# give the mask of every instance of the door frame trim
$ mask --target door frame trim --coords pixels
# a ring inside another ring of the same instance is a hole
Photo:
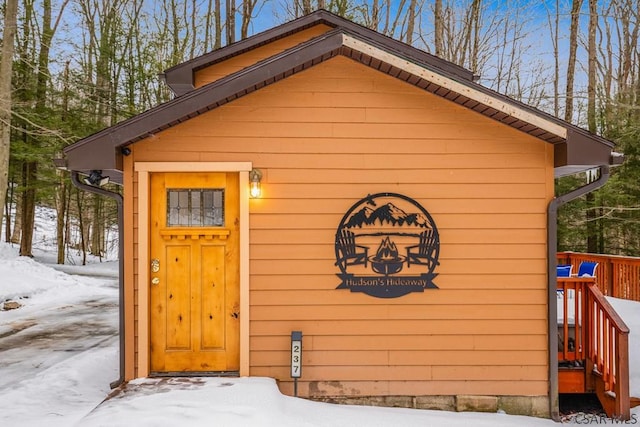
[[[150,354],[149,273],[148,268],[150,256],[149,214],[150,190],[150,174],[156,172],[239,172],[239,217],[240,223],[239,258],[240,314],[240,365],[239,376],[249,376],[249,326],[250,322],[249,299],[249,173],[252,169],[252,162],[135,162],[134,169],[138,176],[138,191],[137,195],[138,223],[138,325],[137,330],[138,372],[137,377],[148,377],[150,370]]]

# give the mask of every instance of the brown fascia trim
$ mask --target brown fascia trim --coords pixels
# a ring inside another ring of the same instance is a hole
[[[617,166],[621,165],[624,161],[624,154],[613,152],[613,143],[595,135],[590,134],[582,129],[572,125],[567,127],[567,139],[561,143],[554,144],[554,160],[555,176],[559,177],[576,174],[602,165]]]
[[[595,135],[590,134],[583,130],[574,126],[567,126],[567,139],[564,145],[566,160],[566,165],[580,165],[584,164],[591,165],[597,163],[592,159],[597,159],[601,160],[600,164],[611,164],[611,155],[614,145],[613,143]]]
[[[323,24],[338,29],[343,29],[352,34],[358,35],[362,39],[380,44],[415,62],[427,65],[467,81],[473,81],[476,77],[467,69],[418,49],[331,13],[321,9],[310,14],[257,34],[248,38],[200,56],[165,70],[163,78],[175,95],[180,96],[194,90],[194,73],[201,69],[262,46],[319,24]]]

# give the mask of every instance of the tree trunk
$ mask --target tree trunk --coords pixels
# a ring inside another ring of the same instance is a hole
[[[103,250],[104,221],[103,208],[103,198],[95,193],[93,196],[93,209],[91,233],[91,239],[90,254],[94,256],[101,257]]]
[[[4,25],[1,56],[0,59],[0,206],[4,206],[8,185],[8,179],[10,146],[11,114],[12,99],[11,92],[14,49],[14,44],[17,27],[17,0],[6,0],[5,8]]]
[[[15,193],[16,201],[16,205],[15,209],[13,230],[11,236],[10,241],[12,244],[16,244],[20,243],[21,238],[22,226],[22,193]]]
[[[236,0],[226,0],[226,22],[227,44],[229,45],[235,42],[235,30],[236,26],[235,24]]]
[[[474,0],[472,6],[472,14],[471,12],[472,19],[469,30],[470,40],[470,51],[469,56],[470,70],[475,74],[479,74],[479,59],[480,29],[481,25],[480,20],[481,19],[480,12],[481,0]]]
[[[302,11],[303,15],[307,15],[311,13],[312,10],[311,5],[311,0],[302,0]]]
[[[11,230],[11,199],[9,195],[9,190],[7,189],[5,201],[5,237],[5,242],[9,243],[10,242]]]
[[[560,40],[559,35],[560,5],[559,0],[556,0],[555,5],[555,12],[552,31],[552,37],[554,60],[554,80],[553,84],[554,90],[554,116],[559,118],[560,110],[559,83],[560,77],[560,64],[559,49],[558,45]],[[549,18],[550,25],[552,21],[551,18]]]
[[[588,84],[587,93],[588,97],[587,116],[588,130],[593,133],[596,133],[597,129],[596,114],[596,87],[597,83],[596,79],[597,63],[597,57],[596,34],[598,22],[597,0],[589,0],[589,14],[588,37]]]
[[[413,44],[413,35],[415,30],[415,26],[416,10],[417,4],[416,0],[411,0],[409,7],[407,20],[407,24],[406,43],[410,45]]]
[[[241,39],[246,39],[248,36],[248,32],[254,10],[258,0],[244,0],[242,4],[242,12],[241,35]]]
[[[215,27],[215,38],[213,48],[218,50],[222,45],[222,25],[221,4],[221,0],[215,0],[215,13],[214,17]]]
[[[36,189],[38,178],[38,162],[35,160],[28,160],[23,167],[24,195],[22,210],[22,232],[20,250],[20,256],[32,256],[32,247],[34,227],[34,222],[36,202]],[[51,0],[43,0],[42,5],[42,34],[40,42],[40,48],[38,56],[38,66],[36,84],[36,92],[35,109],[37,113],[44,114],[44,109],[46,104],[47,84],[49,77],[49,55],[51,43],[53,36]],[[42,144],[37,137],[28,137],[32,149],[37,152]]]
[[[380,9],[379,0],[373,0],[372,6],[371,9],[371,20],[369,26],[369,28],[375,30],[373,31],[378,31],[379,23],[379,19]],[[325,5],[323,4],[321,7],[319,4],[319,8],[324,9]]]
[[[402,12],[405,6],[406,2],[406,0],[400,0],[398,4],[396,13],[390,27],[387,27],[387,30],[386,35],[391,36],[395,33],[401,18],[404,14]],[[390,11],[389,14],[390,16]]]
[[[390,29],[390,25],[391,11],[390,13],[391,7],[391,0],[385,0],[385,6],[386,4],[385,11],[385,24],[382,33],[386,35],[389,35]]]
[[[82,252],[82,265],[86,265],[86,241],[85,237],[86,233],[85,228],[84,214],[85,210],[83,204],[81,196],[81,191],[77,188],[76,195],[76,200],[78,219],[78,227],[80,235],[80,248]]]
[[[35,188],[28,183],[34,183],[36,179],[36,167],[32,168],[35,164],[35,162],[25,162],[23,165],[23,187],[25,188],[22,199],[22,232],[21,234],[19,256],[23,256],[32,257],[32,246],[34,223],[36,196]]]
[[[439,57],[443,57],[444,51],[444,27],[442,5],[442,0],[435,0],[434,11],[434,35],[435,55]]]
[[[67,208],[66,203],[67,195],[67,181],[63,171],[56,171],[59,181],[59,185],[55,192],[56,214],[56,234],[57,256],[57,264],[64,264],[65,258],[65,250],[66,246],[65,237],[65,224],[67,216],[66,214]]]
[[[65,226],[64,231],[65,253],[69,244],[72,240],[71,231],[71,221],[70,216],[72,196],[73,191],[71,187],[67,186],[67,190],[66,194],[65,207],[66,205],[64,222]]]
[[[213,3],[212,5],[212,0],[207,0],[207,6],[205,18],[204,32],[204,52],[208,52],[210,50],[211,30],[211,25],[212,17],[214,12],[212,9]]]
[[[588,50],[588,86],[587,90],[588,94],[587,114],[588,130],[595,134],[597,129],[596,116],[596,69],[597,65],[596,48],[596,33],[598,22],[597,0],[589,0]],[[594,192],[586,194],[587,208],[586,214],[587,226],[587,251],[590,253],[598,253],[598,226],[596,217],[595,196]]]
[[[571,19],[569,43],[569,56],[567,66],[566,97],[565,114],[564,120],[568,122],[573,122],[573,109],[574,89],[575,73],[577,53],[580,10],[582,6],[583,0],[573,0],[571,14]]]

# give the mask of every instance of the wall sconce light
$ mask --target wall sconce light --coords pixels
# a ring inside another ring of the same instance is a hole
[[[84,180],[85,184],[94,186],[101,187],[105,185],[109,182],[110,178],[103,176],[101,170],[92,170],[88,176]]]
[[[254,169],[249,173],[250,189],[250,194],[252,198],[260,198],[262,193],[261,189],[261,185],[262,173],[259,169]]]

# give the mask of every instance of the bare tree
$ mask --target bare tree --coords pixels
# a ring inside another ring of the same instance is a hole
[[[397,32],[398,26],[402,20],[403,16],[406,12],[404,11],[406,3],[406,0],[400,0],[397,4],[397,8],[394,19],[390,22],[391,14],[391,6],[388,0],[387,7],[387,18],[384,33],[389,36],[393,36]]]
[[[596,133],[597,129],[596,116],[596,77],[597,57],[596,34],[598,26],[598,17],[597,0],[589,0],[588,47],[587,45],[588,59],[588,75],[587,98],[587,120],[589,132]],[[586,213],[587,221],[587,251],[593,253],[598,252],[598,238],[596,218],[596,212],[594,208],[595,202],[595,196],[593,192],[586,195],[587,207]]]
[[[34,105],[36,114],[40,116],[44,115],[48,93],[47,86],[50,79],[49,68],[51,43],[55,32],[60,22],[61,17],[69,0],[63,1],[57,19],[52,22],[52,9],[51,0],[42,0],[42,21],[40,25],[41,31],[39,43],[39,51],[37,57],[37,73],[35,81],[35,101]],[[36,201],[36,188],[38,181],[38,160],[29,157],[23,164],[23,171],[22,218],[22,229],[20,245],[20,256],[32,256],[32,246]],[[40,135],[26,135],[26,139],[33,150],[36,151],[44,144]],[[24,6],[31,8],[32,4]]]
[[[249,34],[248,35],[249,26],[253,17],[254,10],[259,0],[243,0],[242,5],[242,15],[241,34],[241,38],[243,39],[247,38]]]
[[[559,37],[560,5],[559,0],[555,0],[555,5],[553,13],[548,9],[546,2],[544,3],[547,13],[547,19],[551,36],[551,41],[553,49],[554,74],[553,85],[553,112],[554,116],[559,117],[560,111],[560,95],[559,91],[560,73]]]
[[[435,55],[441,57],[443,56],[444,52],[444,21],[442,4],[442,0],[435,0],[434,9],[434,39]]]
[[[221,34],[222,30],[221,21],[220,0],[215,0],[215,4],[212,0],[207,0],[207,7],[205,11],[204,36],[204,52],[209,51],[213,46],[213,49],[217,49],[221,47]],[[213,44],[211,42],[211,30],[212,24],[214,28]],[[213,17],[213,25],[212,23],[212,16]]]
[[[588,76],[587,99],[588,103],[587,108],[587,119],[589,132],[596,133],[597,129],[596,116],[596,89],[597,55],[596,34],[598,26],[598,5],[597,0],[589,0],[589,14],[588,37],[588,44],[587,48],[588,56]]]
[[[226,24],[227,44],[231,44],[235,42],[235,36],[236,26],[235,22],[236,6],[236,0],[226,0]]]
[[[407,14],[407,28],[405,40],[407,44],[413,44],[413,39],[415,28],[416,14],[417,0],[410,0],[409,8]]]
[[[8,185],[8,179],[10,147],[12,97],[11,91],[15,35],[17,30],[17,0],[7,0],[5,6],[4,27],[2,45],[2,55],[0,59],[0,209],[4,209]]]
[[[578,42],[578,38],[580,11],[584,0],[573,0],[572,5],[569,44],[569,56],[567,64],[566,91],[565,120],[569,122],[573,122],[574,94],[575,74]]]
[[[214,49],[220,48],[222,43],[222,38],[221,5],[221,0],[215,0],[215,36]]]
[[[312,9],[311,4],[311,0],[302,0],[302,14],[305,15],[311,13]]]
[[[369,24],[369,28],[374,29],[372,30],[378,31],[379,23],[380,7],[379,0],[373,0],[371,8],[371,20]],[[323,7],[324,9],[324,4]]]

